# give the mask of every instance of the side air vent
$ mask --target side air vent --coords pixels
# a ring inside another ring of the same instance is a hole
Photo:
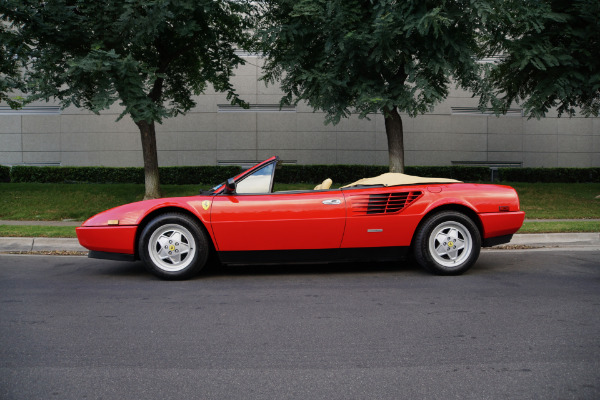
[[[355,215],[364,215],[383,214],[398,213],[416,200],[422,195],[422,191],[411,191],[409,192],[405,192],[383,193],[367,195],[360,195],[352,198],[351,203],[352,213]]]

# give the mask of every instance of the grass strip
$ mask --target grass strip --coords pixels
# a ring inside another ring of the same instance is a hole
[[[569,233],[592,232],[600,232],[600,221],[587,221],[583,220],[581,221],[526,221],[521,229],[516,233]]]
[[[502,183],[515,188],[519,196],[520,200],[521,209],[526,212],[526,218],[533,219],[559,219],[600,218],[600,199],[596,199],[596,196],[600,195],[600,183],[534,183],[510,182],[508,183]]]
[[[0,225],[0,237],[36,237],[59,238],[76,238],[75,226],[38,226],[24,225],[26,226],[18,225]]]

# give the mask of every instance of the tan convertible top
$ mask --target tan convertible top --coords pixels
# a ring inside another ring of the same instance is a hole
[[[355,186],[363,186],[376,185],[391,186],[408,185],[442,183],[461,183],[461,181],[445,178],[436,178],[420,177],[397,173],[385,173],[376,177],[368,178],[364,178],[343,187],[343,188]]]

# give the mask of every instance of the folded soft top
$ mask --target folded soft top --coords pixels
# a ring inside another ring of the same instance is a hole
[[[376,177],[364,178],[343,187],[344,188],[356,186],[369,186],[378,185],[389,186],[410,185],[423,184],[446,183],[461,183],[461,181],[445,178],[434,178],[413,176],[399,173],[385,173]]]

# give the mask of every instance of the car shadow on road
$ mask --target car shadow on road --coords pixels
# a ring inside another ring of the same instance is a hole
[[[286,264],[218,265],[212,265],[208,267],[200,273],[199,278],[208,278],[218,276],[246,276],[250,275],[254,276],[265,275],[296,275],[349,274],[371,273],[382,272],[382,273],[403,271],[420,273],[424,273],[420,267],[415,263],[407,260],[398,262],[350,262],[328,263]]]
[[[231,265],[208,265],[196,276],[191,280],[198,280],[229,276],[233,277],[252,276],[297,275],[348,274],[361,274],[397,272],[406,272],[420,274],[428,274],[415,263],[408,260],[396,262],[351,262],[329,263],[293,264]],[[102,260],[94,260],[95,274],[126,278],[158,279],[146,270],[142,262],[126,262]]]

